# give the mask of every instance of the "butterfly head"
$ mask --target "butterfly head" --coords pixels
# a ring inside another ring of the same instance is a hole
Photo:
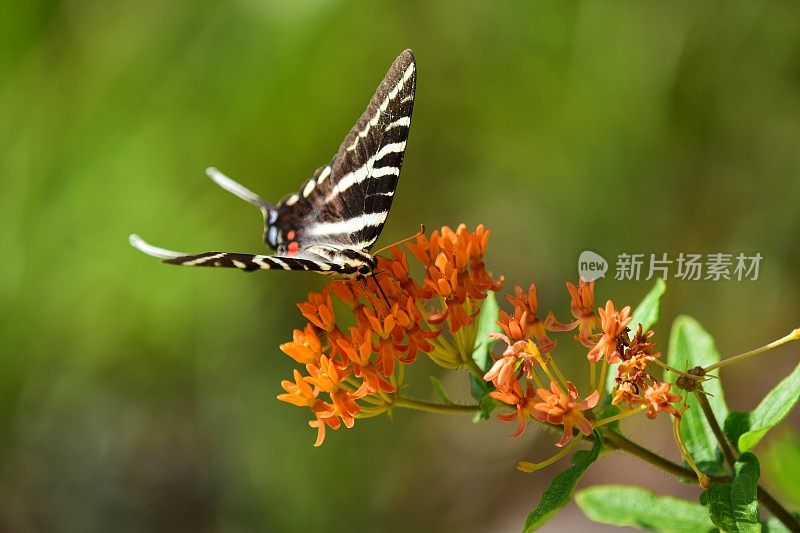
[[[375,271],[376,265],[376,261],[374,257],[370,256],[369,258],[365,258],[363,264],[359,265],[357,269],[358,275],[365,277],[372,275]]]

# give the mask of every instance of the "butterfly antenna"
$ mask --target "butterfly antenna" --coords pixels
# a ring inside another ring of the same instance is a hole
[[[411,236],[399,241],[392,244],[384,247],[375,252],[373,255],[376,255],[388,249],[416,238],[424,234],[425,231],[424,224],[421,224],[418,232]]]
[[[240,198],[258,207],[266,221],[270,218],[270,213],[274,211],[274,206],[258,195],[222,173],[214,167],[210,167],[206,169],[206,174],[218,185],[227,191]]]

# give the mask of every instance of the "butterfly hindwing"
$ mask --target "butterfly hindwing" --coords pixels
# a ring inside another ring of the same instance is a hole
[[[275,255],[259,255],[230,252],[206,252],[201,254],[191,255],[185,255],[174,258],[165,259],[164,263],[188,266],[203,266],[212,267],[235,268],[246,271],[267,270],[290,270],[311,271],[326,274],[340,274],[347,275],[355,272],[354,268],[349,268],[345,265],[303,257],[291,257]]]

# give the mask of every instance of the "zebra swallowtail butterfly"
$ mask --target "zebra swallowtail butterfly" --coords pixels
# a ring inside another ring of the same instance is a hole
[[[317,170],[297,193],[290,194],[274,205],[213,168],[206,169],[209,177],[224,189],[259,208],[265,220],[264,242],[276,252],[273,256],[226,252],[183,253],[152,246],[135,234],[128,239],[133,246],[146,254],[163,259],[165,263],[190,266],[224,267],[252,271],[263,269],[301,270],[352,277],[371,275],[377,262],[369,252],[381,233],[391,206],[403,160],[414,102],[416,68],[412,50],[405,50],[394,62],[360,118],[345,138],[331,163]]]

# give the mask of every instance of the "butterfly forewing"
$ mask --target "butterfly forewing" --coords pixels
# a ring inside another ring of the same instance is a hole
[[[385,223],[395,192],[408,136],[413,108],[416,74],[416,70],[413,54],[408,49],[398,57],[379,86],[363,114],[347,135],[331,163],[317,171],[312,179],[305,183],[298,192],[287,197],[277,205],[277,217],[273,223],[278,252],[283,252],[291,241],[296,241],[301,249],[313,243],[328,243],[368,251],[377,239]]]

